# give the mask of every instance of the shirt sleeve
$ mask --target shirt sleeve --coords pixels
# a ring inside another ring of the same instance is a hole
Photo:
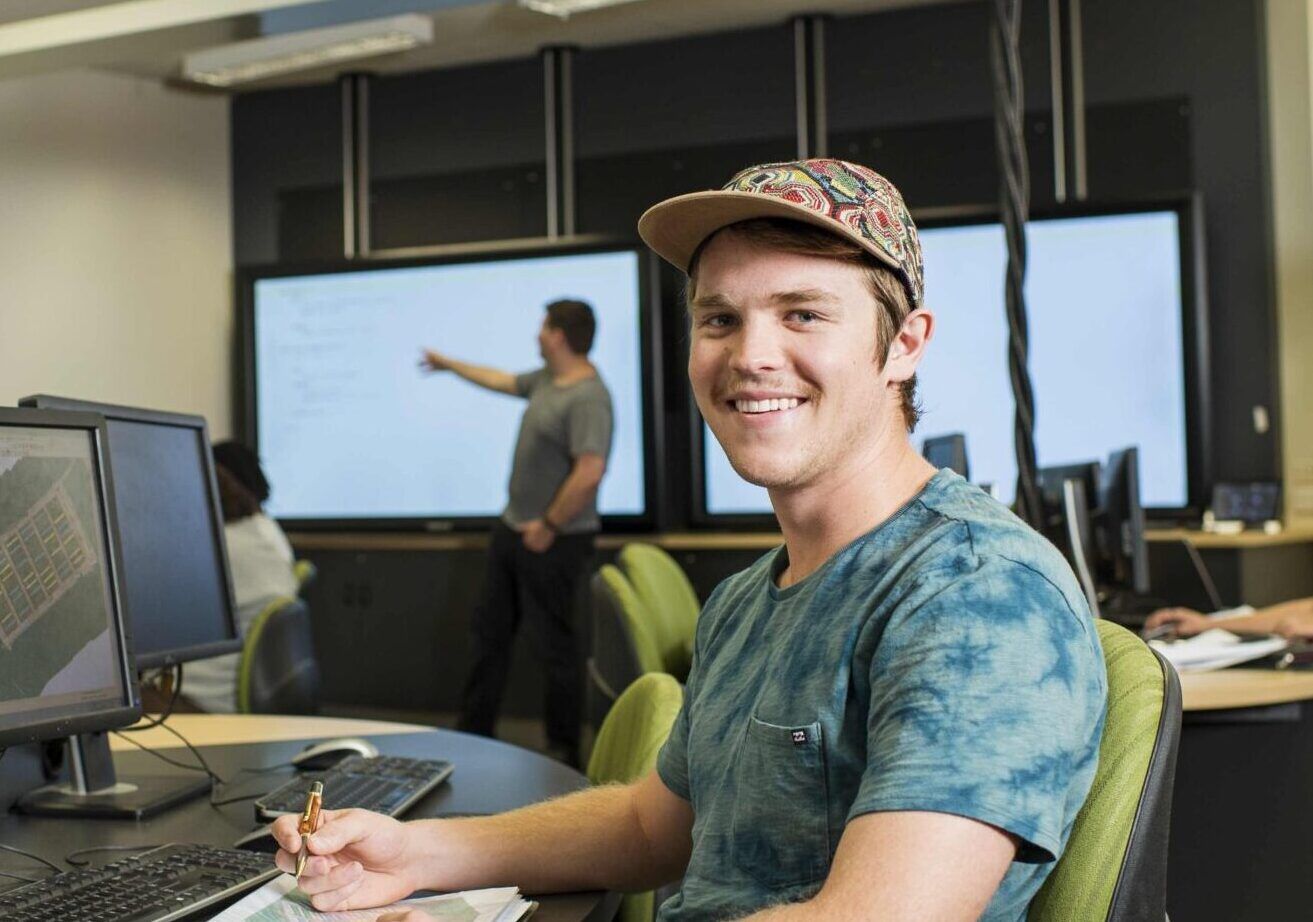
[[[584,454],[598,454],[607,458],[611,446],[613,422],[611,401],[605,391],[592,393],[572,402],[568,408],[567,421],[568,449],[572,459]]]
[[[520,373],[515,376],[514,385],[516,395],[525,398],[529,397],[547,372],[541,368]]]
[[[715,617],[720,590],[719,585],[708,598],[699,615],[695,631],[691,664],[688,678],[685,684],[683,701],[670,733],[658,754],[656,769],[659,777],[671,792],[689,802],[693,800],[689,774],[688,750],[690,729],[690,711],[695,705],[702,665],[703,636]]]
[[[1102,655],[1087,611],[1075,610],[1056,586],[1036,570],[1005,558],[991,558],[967,574],[955,573],[906,613],[893,613],[871,663],[866,768],[848,819],[870,812],[920,810],[961,815],[999,828],[1021,839],[1017,860],[1036,864],[1056,860],[1092,781],[1104,716],[1106,684]]]

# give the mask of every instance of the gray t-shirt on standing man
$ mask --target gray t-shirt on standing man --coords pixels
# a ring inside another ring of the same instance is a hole
[[[599,375],[562,386],[555,384],[549,371],[545,368],[515,376],[516,394],[528,399],[516,443],[508,491],[510,497],[502,518],[511,528],[542,516],[571,470],[575,459],[583,454],[609,455],[613,430],[612,397]],[[600,526],[595,493],[581,512],[568,522],[555,522],[561,532],[568,534],[595,532]]]

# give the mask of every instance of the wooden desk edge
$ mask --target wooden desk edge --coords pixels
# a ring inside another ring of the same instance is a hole
[[[176,714],[169,717],[168,725],[186,737],[195,746],[224,745],[410,733],[430,731],[433,727],[399,722],[310,716],[278,715],[199,714]],[[154,749],[181,748],[184,744],[166,729],[153,728],[131,734],[131,738],[142,745]],[[120,737],[110,736],[111,751],[132,751],[136,747]]]
[[[1218,710],[1283,704],[1313,699],[1313,672],[1254,669],[1228,669],[1202,673],[1188,673],[1180,675],[1184,711]]]

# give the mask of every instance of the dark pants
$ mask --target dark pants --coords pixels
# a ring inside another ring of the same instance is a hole
[[[475,612],[472,624],[473,648],[459,729],[491,737],[508,677],[514,638],[522,620],[528,620],[540,636],[546,678],[545,720],[548,745],[577,758],[581,712],[581,666],[574,625],[574,597],[593,552],[593,534],[559,535],[547,551],[538,555],[525,547],[519,533],[499,521],[491,532],[483,600]]]

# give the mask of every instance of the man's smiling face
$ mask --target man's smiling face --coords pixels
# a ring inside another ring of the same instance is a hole
[[[897,400],[877,353],[877,305],[861,266],[830,258],[785,252],[748,241],[729,230],[720,233],[704,248],[696,268],[696,285],[690,305],[692,329],[689,375],[701,413],[724,448],[734,469],[750,482],[780,491],[808,487],[833,471],[840,477],[845,463],[875,451],[889,427],[904,427]]]

